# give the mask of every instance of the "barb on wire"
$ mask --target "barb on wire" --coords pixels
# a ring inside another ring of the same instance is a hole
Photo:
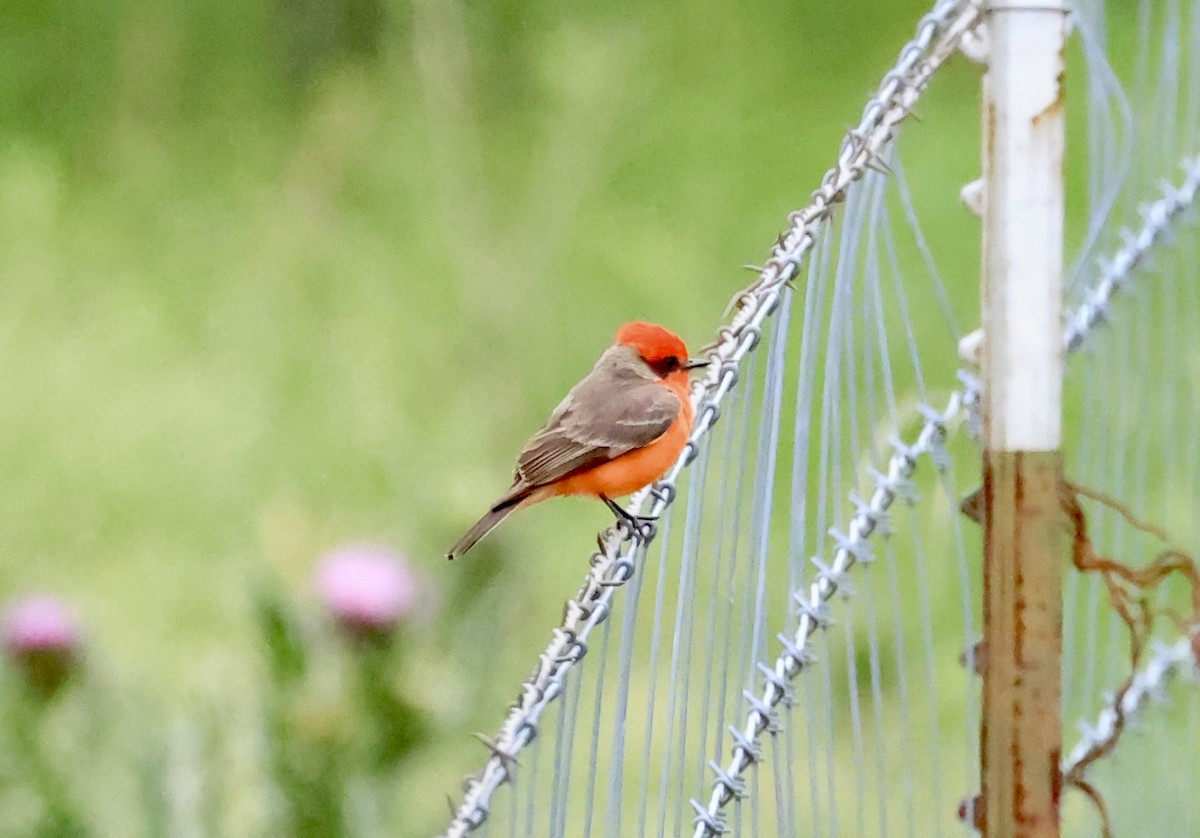
[[[1174,225],[1188,209],[1194,206],[1200,193],[1200,156],[1183,161],[1184,177],[1179,184],[1164,183],[1161,188],[1163,197],[1141,209],[1143,224],[1137,232],[1125,230],[1120,234],[1125,243],[1111,258],[1100,262],[1100,276],[1075,313],[1070,317],[1064,340],[1068,352],[1077,349],[1096,326],[1108,320],[1110,300],[1118,291],[1126,288],[1134,271],[1142,265],[1153,248],[1165,240]]]
[[[758,345],[764,322],[775,310],[807,254],[815,246],[818,229],[846,197],[847,189],[871,169],[938,69],[981,16],[978,0],[938,0],[932,11],[920,21],[915,38],[904,46],[896,64],[884,77],[878,92],[868,101],[859,124],[844,138],[835,166],[827,172],[805,208],[789,214],[788,223],[755,281],[732,299],[733,316],[706,351],[712,360],[706,380],[696,382],[691,397],[698,410],[692,433],[682,457],[659,483],[635,496],[632,505],[649,518],[660,514],[674,501],[676,480],[697,454],[700,441],[716,421],[721,403],[736,383],[741,359]],[[591,569],[577,595],[567,603],[563,619],[493,741],[488,746],[491,754],[480,773],[466,781],[464,797],[445,833],[445,838],[462,838],[482,825],[488,815],[493,792],[513,774],[517,754],[534,739],[542,711],[562,693],[567,672],[586,655],[588,635],[608,616],[615,591],[631,577],[638,557],[653,537],[653,532],[635,532],[625,525],[591,558]],[[719,785],[731,795],[738,791],[735,781]],[[752,756],[755,747],[744,742],[738,753]],[[851,538],[866,536],[867,532],[851,530]],[[789,659],[800,663],[802,654]]]
[[[1106,698],[1106,706],[1100,711],[1094,725],[1080,720],[1081,739],[1062,761],[1060,769],[1064,777],[1072,778],[1079,768],[1088,764],[1093,754],[1107,752],[1119,736],[1121,726],[1138,713],[1153,698],[1161,695],[1172,678],[1180,675],[1200,677],[1200,633],[1181,637],[1173,643],[1157,645],[1144,666],[1134,674],[1127,688]]]

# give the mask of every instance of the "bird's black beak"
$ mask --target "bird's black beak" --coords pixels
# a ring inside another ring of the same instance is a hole
[[[683,369],[688,370],[696,369],[705,367],[710,364],[710,360],[706,358],[694,358],[689,360],[683,365]]]

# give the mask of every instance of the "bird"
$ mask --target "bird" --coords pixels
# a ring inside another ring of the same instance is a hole
[[[639,520],[612,499],[635,492],[660,478],[681,455],[691,432],[695,412],[689,396],[690,371],[707,365],[709,360],[689,358],[685,341],[667,329],[651,322],[637,321],[624,324],[616,333],[614,344],[604,351],[590,372],[566,394],[542,428],[532,436],[520,452],[510,487],[446,553],[449,560],[462,556],[512,512],[556,496],[581,496],[599,498],[620,518],[636,526]]]

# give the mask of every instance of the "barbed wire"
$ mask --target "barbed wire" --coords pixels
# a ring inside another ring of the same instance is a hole
[[[794,636],[778,635],[785,649],[772,666],[757,664],[765,683],[762,694],[744,693],[750,707],[744,729],[729,728],[734,741],[733,755],[727,767],[709,763],[716,777],[707,806],[694,799],[690,802],[697,813],[694,838],[710,838],[726,831],[721,811],[730,801],[745,796],[744,770],[761,759],[759,740],[764,731],[773,733],[777,728],[774,707],[789,700],[790,683],[812,659],[806,645],[815,631],[828,625],[825,606],[852,565],[872,560],[869,538],[882,530],[880,526],[895,498],[911,495],[912,479],[919,455],[929,454],[940,470],[948,457],[943,446],[947,427],[960,411],[966,412],[968,428],[980,425],[981,383],[973,373],[963,369],[957,374],[964,387],[951,393],[946,411],[940,414],[925,405],[920,408],[927,420],[912,447],[895,440],[887,474],[875,473],[875,488],[869,503],[850,497],[857,508],[845,535],[834,529],[829,534],[838,546],[829,565],[817,558],[812,559],[819,572],[806,593],[802,590],[793,596],[801,614]],[[1200,196],[1200,157],[1183,160],[1184,177],[1179,184],[1164,183],[1161,187],[1163,197],[1140,209],[1144,224],[1137,232],[1124,230],[1119,234],[1125,243],[1110,259],[1100,261],[1100,274],[1081,304],[1067,319],[1063,342],[1068,353],[1079,349],[1094,328],[1108,319],[1108,304],[1118,290],[1127,289],[1133,275],[1154,248],[1168,239],[1171,229]],[[1150,661],[1130,693],[1141,690],[1121,706],[1140,705],[1166,674],[1159,669],[1169,663],[1175,670],[1181,664],[1164,651],[1159,659]],[[1084,725],[1085,739],[1076,749],[1103,746],[1117,734],[1113,717],[1103,713],[1095,728]],[[1185,638],[1178,645],[1192,642]],[[1177,647],[1166,647],[1172,654]]]
[[[895,129],[911,112],[934,73],[958,47],[962,39],[982,19],[982,0],[939,0],[930,12],[918,22],[916,36],[902,47],[896,64],[884,75],[880,87],[865,105],[859,125],[849,130],[843,140],[836,165],[827,171],[807,206],[788,215],[789,226],[780,237],[756,281],[737,297],[752,295],[765,287],[775,287],[791,279],[803,258],[816,242],[815,233],[821,223],[829,217],[833,205],[844,199],[846,189],[869,169],[877,167],[880,153],[894,137]],[[736,316],[729,328],[736,329],[739,321]]]
[[[696,813],[694,838],[706,838],[726,831],[722,811],[729,802],[745,795],[744,772],[761,758],[759,742],[763,732],[775,732],[775,706],[790,699],[790,683],[812,659],[806,648],[813,632],[828,625],[824,605],[838,589],[847,570],[857,562],[871,561],[870,537],[883,529],[888,510],[897,498],[913,496],[911,477],[921,454],[930,454],[940,468],[946,461],[943,445],[947,424],[979,389],[952,392],[946,410],[941,413],[925,405],[926,423],[911,447],[895,439],[887,473],[875,473],[875,486],[869,501],[854,500],[858,509],[844,533],[834,530],[829,535],[839,544],[829,565],[814,557],[819,572],[804,597],[803,592],[793,598],[802,613],[794,635],[779,634],[784,650],[772,666],[758,665],[765,681],[761,694],[744,693],[750,708],[744,728],[729,728],[735,744],[729,763],[724,767],[714,761],[709,764],[716,778],[707,805],[694,799],[690,802]],[[885,76],[878,93],[867,103],[860,126],[847,135],[837,165],[826,174],[810,205],[788,217],[791,224],[756,283],[742,296],[749,296],[762,287],[774,288],[794,275],[795,268],[815,243],[815,228],[828,216],[832,203],[825,195],[844,196],[846,188],[865,173],[893,137],[897,125],[908,115],[933,74],[957,48],[964,35],[971,31],[982,15],[980,6],[972,1],[939,3],[918,25],[916,37],[902,48],[897,65]]]
[[[1100,261],[1100,278],[1086,295],[1084,301],[1069,319],[1063,342],[1068,352],[1078,349],[1096,326],[1110,320],[1109,304],[1118,291],[1128,291],[1134,275],[1156,247],[1169,240],[1174,227],[1195,206],[1200,195],[1200,156],[1183,159],[1181,165],[1184,175],[1179,183],[1163,182],[1160,186],[1161,198],[1140,208],[1143,224],[1136,232],[1124,228],[1119,235],[1124,243],[1111,258]],[[1159,643],[1145,665],[1134,674],[1126,690],[1104,696],[1105,706],[1100,712],[1094,725],[1080,719],[1081,739],[1060,765],[1063,776],[1071,775],[1089,755],[1107,753],[1114,747],[1125,722],[1155,696],[1161,694],[1167,681],[1189,663],[1194,676],[1200,668],[1200,633],[1194,633],[1168,645]]]
[[[875,559],[869,541],[874,534],[887,532],[888,511],[898,498],[915,502],[915,487],[912,480],[919,458],[927,454],[941,471],[949,462],[944,446],[948,423],[960,414],[966,390],[951,393],[945,412],[939,413],[925,405],[920,408],[927,419],[911,447],[894,438],[886,473],[874,472],[875,487],[868,502],[850,496],[857,507],[845,534],[833,528],[828,533],[838,546],[829,565],[816,556],[810,559],[819,570],[806,592],[800,591],[793,598],[800,612],[798,625],[791,637],[781,632],[778,637],[784,649],[771,668],[759,663],[765,684],[761,695],[742,693],[750,707],[744,729],[732,727],[728,730],[735,742],[730,763],[724,768],[714,761],[709,764],[717,778],[707,806],[694,799],[690,803],[697,813],[694,838],[706,838],[726,832],[721,810],[731,801],[745,796],[743,772],[762,758],[759,740],[763,732],[774,733],[778,730],[774,708],[779,704],[791,704],[791,683],[813,659],[807,647],[814,632],[829,626],[826,603],[843,585],[846,572],[857,563],[870,563]]]
[[[637,556],[655,537],[656,529],[652,521],[643,522],[636,531],[624,520],[598,538],[602,549],[591,556],[591,569],[577,595],[566,603],[563,620],[530,676],[522,683],[520,694],[495,738],[480,737],[492,754],[479,775],[466,781],[464,798],[444,835],[448,838],[464,837],[482,825],[488,816],[491,796],[499,786],[513,778],[518,753],[536,737],[538,720],[548,705],[563,693],[567,672],[586,655],[588,635],[608,617],[614,592],[634,576]],[[692,403],[698,407],[692,433],[679,460],[661,481],[635,495],[631,503],[641,518],[655,519],[674,501],[679,474],[697,457],[699,441],[718,419],[721,402],[736,384],[740,359],[758,344],[762,324],[779,304],[780,292],[777,288],[760,298],[756,316],[747,322],[725,342],[718,344],[710,353],[718,370],[704,381],[696,381],[692,390]]]
[[[1120,235],[1124,243],[1110,259],[1100,260],[1100,277],[1069,321],[1065,336],[1065,344],[1068,352],[1077,349],[1096,326],[1108,320],[1110,301],[1117,292],[1127,288],[1130,277],[1143,262],[1154,247],[1166,239],[1175,223],[1195,204],[1200,193],[1200,155],[1181,162],[1185,175],[1179,184],[1161,183],[1162,198],[1140,208],[1143,225],[1135,232],[1123,228]]]
[[[864,109],[861,123],[846,135],[836,165],[827,172],[807,207],[789,214],[789,224],[755,282],[733,298],[734,316],[707,351],[714,362],[706,379],[695,383],[692,396],[698,415],[684,454],[662,481],[634,497],[632,506],[648,517],[658,517],[674,500],[679,475],[696,457],[698,445],[719,417],[720,405],[736,383],[741,359],[758,345],[763,324],[777,309],[781,293],[817,240],[815,234],[851,185],[877,166],[879,157],[935,72],[980,19],[980,4],[963,0],[940,2],[918,25],[917,36],[903,48],[898,61]],[[928,454],[941,466],[947,425],[962,410],[978,415],[980,384],[974,376],[962,370],[963,389],[951,393],[945,412],[922,407],[927,421],[911,447],[895,439],[887,473],[876,473],[876,486],[868,503],[855,499],[857,510],[844,535],[834,529],[829,535],[839,544],[830,565],[813,558],[820,572],[807,591],[796,594],[801,620],[792,638],[780,634],[784,649],[772,668],[758,664],[766,683],[761,695],[746,694],[751,707],[744,729],[730,728],[735,744],[728,768],[711,763],[716,777],[707,807],[696,801],[696,838],[707,838],[725,831],[721,809],[744,794],[743,772],[761,757],[761,733],[775,730],[774,707],[788,699],[789,684],[811,659],[806,647],[810,636],[828,623],[824,607],[853,563],[871,561],[869,538],[880,530],[894,499],[911,495],[911,476],[921,455]],[[493,792],[513,775],[518,752],[533,740],[542,711],[561,694],[567,672],[586,655],[588,635],[608,617],[614,591],[634,575],[638,553],[656,536],[652,523],[633,533],[624,523],[591,559],[592,569],[577,595],[567,603],[564,618],[494,741],[484,738],[493,754],[478,777],[468,780],[465,796],[445,836],[465,836],[485,821]],[[1164,183],[1163,197],[1140,210],[1145,222],[1137,232],[1122,231],[1123,247],[1100,265],[1100,277],[1068,320],[1063,342],[1068,352],[1078,349],[1096,326],[1108,320],[1110,300],[1127,287],[1131,276],[1200,194],[1200,157],[1184,161],[1185,178],[1178,184]],[[1090,730],[1094,735],[1109,735],[1103,719]],[[1154,659],[1145,670],[1157,678],[1159,660]]]
[[[1168,241],[1176,224],[1194,209],[1200,196],[1200,156],[1183,158],[1179,166],[1185,174],[1178,183],[1163,181],[1160,185],[1161,198],[1138,208],[1144,222],[1136,232],[1124,227],[1117,234],[1124,244],[1109,257],[1098,259],[1099,277],[1084,294],[1083,302],[1065,318],[1064,347],[1068,354],[1082,348],[1085,341],[1097,326],[1109,322],[1111,301],[1119,291],[1128,291],[1134,273],[1145,265],[1154,248]],[[967,384],[971,394],[968,427],[972,437],[979,438],[982,431],[980,384],[973,376]]]
[[[1063,342],[1067,355],[1080,349],[1097,326],[1110,321],[1110,303],[1119,290],[1128,292],[1135,274],[1144,266],[1155,248],[1170,240],[1174,227],[1195,205],[1200,194],[1200,155],[1180,161],[1184,175],[1178,185],[1165,180],[1160,185],[1161,198],[1138,208],[1144,222],[1137,232],[1122,227],[1118,234],[1123,244],[1112,256],[1098,260],[1099,277],[1083,295],[1083,302],[1066,317]],[[1167,680],[1191,660],[1194,672],[1200,672],[1200,633],[1168,645],[1159,644],[1145,666],[1133,675],[1126,691],[1103,696],[1104,706],[1093,726],[1083,719],[1078,722],[1083,738],[1060,764],[1061,776],[1069,778],[1090,755],[1109,753],[1115,746],[1126,719],[1141,709],[1149,699],[1161,693]],[[970,436],[978,440],[982,432],[981,381],[961,371],[968,396],[967,425]],[[981,336],[972,346],[980,346]]]
[[[1121,727],[1137,714],[1153,698],[1162,697],[1168,684],[1173,677],[1182,675],[1200,679],[1200,634],[1182,637],[1170,644],[1158,644],[1144,666],[1135,673],[1126,690],[1117,694],[1105,695],[1105,705],[1099,713],[1094,726],[1080,719],[1081,739],[1061,763],[1060,770],[1064,776],[1069,775],[1091,754],[1108,750],[1119,735]]]
[[[962,36],[974,26],[981,14],[978,0],[940,0],[918,25],[916,37],[905,45],[895,66],[885,75],[878,91],[868,100],[859,123],[844,138],[836,165],[826,173],[807,206],[788,215],[788,224],[755,282],[734,297],[732,318],[706,350],[712,362],[706,377],[693,385],[692,398],[697,417],[683,455],[661,481],[634,496],[632,505],[644,517],[660,516],[675,498],[677,477],[697,456],[699,443],[717,421],[721,403],[737,382],[741,359],[759,344],[763,324],[777,308],[786,285],[798,274],[799,265],[815,245],[817,229],[830,218],[834,207],[845,199],[849,187],[878,165],[878,158],[921,95],[935,71],[951,56]],[[522,684],[520,694],[494,739],[481,737],[492,753],[479,774],[466,780],[462,802],[455,810],[444,838],[462,838],[481,826],[489,814],[491,797],[499,786],[513,778],[519,752],[536,737],[538,721],[547,706],[562,694],[566,675],[586,654],[589,634],[608,617],[614,592],[634,575],[638,555],[657,533],[652,522],[635,528],[622,521],[591,558],[591,569],[577,595],[566,604],[564,618],[531,675]]]

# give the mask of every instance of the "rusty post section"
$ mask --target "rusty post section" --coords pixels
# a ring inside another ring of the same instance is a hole
[[[984,495],[985,515],[984,619],[986,643],[982,729],[984,832],[990,838],[1046,838],[1059,835],[1061,728],[1061,594],[1062,522],[1057,501],[1061,462],[1059,452],[1020,452],[988,451],[985,455]]]
[[[983,792],[981,824],[988,838],[1047,838],[1060,836],[1061,654],[1063,528],[1058,501],[1061,458],[1063,178],[1062,54],[1067,26],[1065,0],[1007,0],[993,7],[986,28],[988,67],[984,89],[983,266],[982,270],[985,560],[983,613],[986,648],[981,739]]]

